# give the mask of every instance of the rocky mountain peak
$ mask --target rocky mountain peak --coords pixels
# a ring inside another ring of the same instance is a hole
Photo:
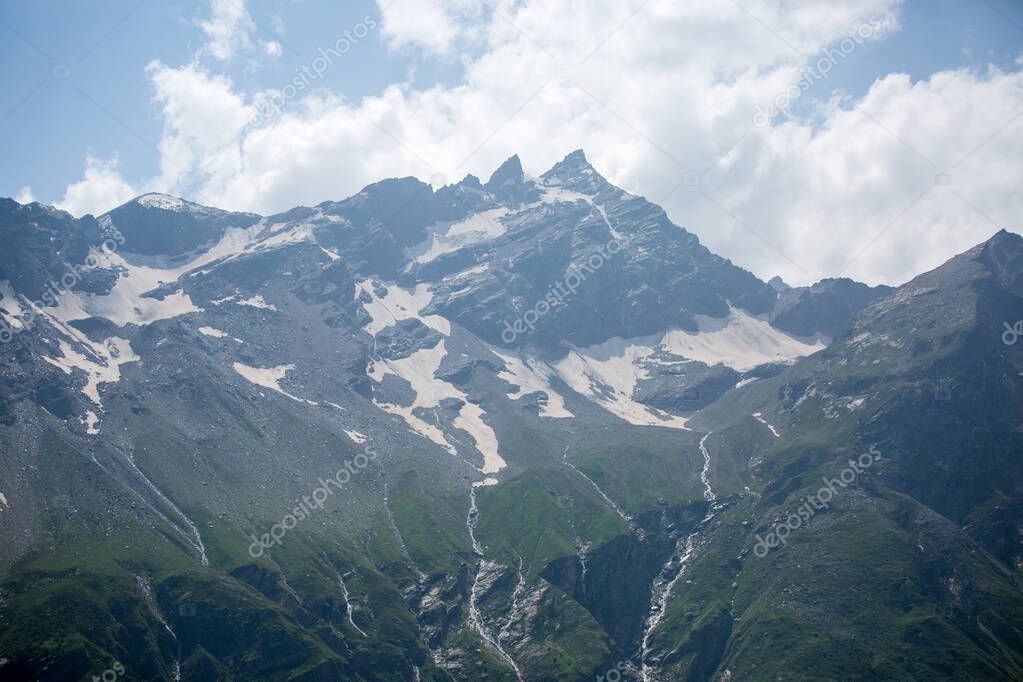
[[[485,186],[490,191],[496,191],[509,184],[516,184],[522,181],[524,177],[524,172],[518,155],[513,155],[501,164],[493,173]]]
[[[550,172],[560,169],[573,170],[580,171],[586,169],[592,169],[591,165],[587,159],[582,149],[578,149],[571,152],[561,161],[552,168]]]

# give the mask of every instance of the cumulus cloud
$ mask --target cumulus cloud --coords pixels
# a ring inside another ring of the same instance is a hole
[[[87,214],[98,215],[127,201],[138,194],[137,190],[124,180],[117,168],[119,160],[115,157],[106,161],[90,156],[86,159],[84,176],[82,180],[68,186],[62,199],[54,205],[78,217]]]
[[[751,0],[742,3],[602,0],[556,3],[504,0],[481,6],[464,0],[409,3],[380,0],[385,44],[421,59],[459,57],[465,71],[457,85],[419,88],[398,82],[356,102],[317,87],[293,88],[278,114],[252,125],[254,107],[289,87],[260,92],[241,92],[231,80],[195,63],[177,67],[154,63],[148,68],[164,123],[161,172],[152,185],[226,208],[267,213],[344,197],[385,176],[486,175],[510,154],[518,153],[529,171],[540,172],[579,146],[601,172],[623,188],[663,204],[674,221],[697,234],[706,245],[764,278],[779,274],[794,285],[841,273],[873,282],[899,282],[990,236],[1000,225],[1012,229],[1021,207],[1021,138],[1012,117],[1023,108],[1023,72],[965,69],[942,71],[914,83],[904,74],[883,74],[859,100],[834,90],[825,76],[799,97],[800,106],[758,127],[753,113],[798,83],[824,55],[840,48],[867,23],[876,27],[862,42],[882,40],[898,29],[899,0],[856,2]]]
[[[483,4],[473,0],[418,0],[413,3],[400,0],[384,0],[378,3],[383,21],[383,36],[392,48],[413,48],[434,56],[449,56],[458,43],[477,37]]]

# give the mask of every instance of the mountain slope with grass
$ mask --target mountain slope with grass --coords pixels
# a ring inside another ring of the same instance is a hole
[[[0,234],[11,247],[0,260],[0,519],[0,679],[89,679],[118,664],[125,679],[410,680],[581,680],[624,669],[647,680],[762,679],[853,670],[868,676],[1018,676],[1020,351],[1001,342],[1002,322],[1022,319],[1019,238],[1004,234],[896,290],[833,279],[799,290],[765,282],[709,251],[654,204],[615,188],[576,151],[536,178],[513,156],[486,183],[472,177],[436,190],[412,178],[379,181],[350,198],[267,216],[221,211],[163,195],[145,195],[101,216],[78,219],[44,205],[0,201]],[[782,544],[758,558],[755,543],[847,461],[874,447],[882,457]]]

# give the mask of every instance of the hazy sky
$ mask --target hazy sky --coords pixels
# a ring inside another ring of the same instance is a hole
[[[798,0],[674,0],[544,1],[395,0],[341,2],[322,0],[62,1],[1,2],[0,136],[7,160],[0,168],[0,195],[54,204],[76,214],[104,212],[140,192],[163,191],[220,207],[265,213],[347,196],[383,177],[413,175],[438,184],[472,173],[485,178],[509,155],[519,153],[527,172],[538,175],[570,151],[582,147],[597,170],[622,187],[662,204],[676,223],[695,233],[708,247],[765,279],[778,274],[794,285],[841,274],[872,282],[899,283],[988,237],[1000,228],[1023,232],[1023,3],[1016,0]]]

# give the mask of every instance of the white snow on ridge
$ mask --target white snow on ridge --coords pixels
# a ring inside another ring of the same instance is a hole
[[[228,228],[218,243],[186,264],[171,268],[160,268],[129,264],[120,253],[92,250],[89,254],[97,259],[98,267],[119,269],[119,277],[113,289],[107,295],[96,295],[73,291],[61,297],[57,315],[64,321],[82,319],[92,316],[103,317],[120,326],[127,324],[143,324],[200,311],[186,294],[179,290],[165,297],[163,301],[141,296],[166,284],[173,284],[185,275],[217,262],[230,260],[261,244],[259,237],[265,227],[262,221],[248,228]],[[144,199],[164,195],[146,195]]]
[[[422,316],[421,311],[432,301],[432,294],[427,284],[419,283],[414,291],[410,292],[395,285],[388,285],[384,287],[387,293],[382,297],[378,297],[375,290],[380,285],[373,280],[364,280],[356,284],[356,300],[364,293],[372,299],[367,303],[363,303],[363,307],[372,319],[364,328],[370,334],[375,336],[384,329],[406,319],[418,319],[425,325],[434,329],[445,336],[449,336],[451,332],[449,321],[440,315]]]
[[[235,361],[232,366],[236,372],[251,383],[277,392],[295,401],[310,405],[317,405],[317,403],[293,395],[281,388],[280,382],[290,370],[296,367],[292,364],[284,365],[268,368],[261,368],[251,367]]]
[[[477,405],[469,401],[467,396],[451,384],[434,376],[446,354],[445,341],[441,340],[432,348],[421,349],[406,358],[375,360],[367,369],[367,374],[379,384],[387,374],[391,374],[407,381],[416,395],[412,406],[401,406],[374,401],[383,410],[402,417],[413,430],[448,450],[452,454],[457,454],[457,450],[439,428],[424,421],[412,412],[418,408],[428,409],[437,407],[443,400],[450,398],[457,399],[463,403],[458,416],[454,421],[454,426],[469,433],[484,458],[484,465],[480,471],[485,474],[495,473],[505,467],[506,463],[499,454],[499,444],[495,432],[483,419],[485,412]]]
[[[547,400],[541,404],[539,415],[543,417],[560,418],[574,417],[574,414],[567,410],[563,397],[552,389],[550,385],[550,379],[553,372],[550,367],[538,360],[531,358],[523,360],[513,356],[503,354],[492,349],[494,353],[500,357],[506,366],[506,370],[498,373],[498,377],[518,388],[516,392],[507,394],[509,399],[516,400],[526,395],[537,392],[542,392],[546,394]]]
[[[229,228],[215,245],[186,264],[170,268],[161,268],[130,264],[120,253],[93,249],[90,253],[102,268],[113,268],[120,272],[114,288],[106,295],[96,295],[73,290],[61,296],[56,315],[65,322],[93,316],[105,318],[120,326],[131,324],[145,325],[156,321],[201,311],[180,288],[159,300],[142,296],[158,288],[176,283],[185,275],[198,272],[211,265],[230,261],[240,256],[302,242],[315,242],[312,224],[305,223],[267,236],[267,224],[262,220],[247,228]],[[138,199],[142,205],[180,211],[188,206],[179,199],[164,195],[150,194]],[[237,303],[267,309],[277,309],[257,296]],[[219,302],[234,299],[230,297]]]

